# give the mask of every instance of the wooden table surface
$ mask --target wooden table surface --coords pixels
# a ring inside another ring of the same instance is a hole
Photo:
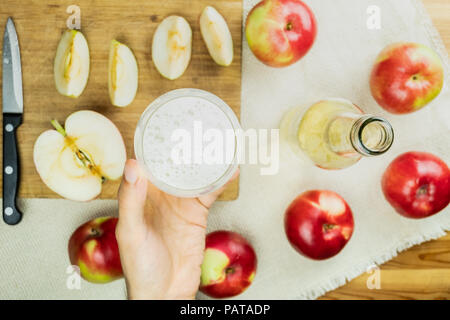
[[[443,238],[416,246],[400,254],[396,258],[381,266],[379,274],[381,289],[368,289],[367,281],[374,278],[374,274],[365,273],[344,286],[325,295],[320,299],[450,299],[450,233]],[[444,41],[448,52],[450,52],[450,0],[423,0],[425,5]]]

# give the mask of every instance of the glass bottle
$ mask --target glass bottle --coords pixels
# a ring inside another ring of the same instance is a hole
[[[325,99],[313,105],[302,115],[302,108],[294,109],[287,113],[281,124],[281,135],[296,152],[305,154],[319,167],[325,169],[342,169],[353,165],[363,157],[377,156],[383,154],[391,147],[394,137],[393,127],[383,118],[365,114],[360,108],[351,102],[343,99]]]

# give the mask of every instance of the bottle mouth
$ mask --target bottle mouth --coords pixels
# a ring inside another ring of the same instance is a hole
[[[370,115],[367,115],[357,120],[353,126],[351,132],[351,141],[354,148],[357,152],[365,156],[375,156],[383,154],[389,150],[393,143],[394,139],[394,131],[390,123],[383,118]]]

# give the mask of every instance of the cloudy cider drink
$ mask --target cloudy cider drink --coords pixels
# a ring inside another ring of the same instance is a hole
[[[173,195],[184,197],[195,197],[209,193],[223,186],[233,175],[237,168],[238,162],[237,152],[238,146],[237,131],[240,127],[237,117],[227,104],[216,96],[205,91],[194,89],[181,89],[172,91],[156,99],[144,112],[139,122],[135,136],[135,146],[136,156],[146,169],[150,181],[160,189]]]
[[[364,114],[360,108],[351,102],[343,99],[327,99],[316,103],[304,112],[302,108],[297,108],[290,111],[283,120],[281,127],[282,134],[295,152],[305,154],[318,167],[326,169],[341,169],[351,166],[365,156],[376,156],[384,153],[392,146],[394,135],[392,127],[384,118]]]

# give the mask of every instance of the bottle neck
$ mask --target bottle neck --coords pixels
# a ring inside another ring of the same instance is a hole
[[[354,157],[355,156],[375,156],[380,155],[389,150],[392,145],[394,138],[394,132],[392,127],[389,122],[382,118],[370,115],[357,116],[355,115],[343,114],[332,121],[329,126],[328,133],[328,142],[331,149],[335,152],[342,156]]]
[[[350,139],[355,150],[363,156],[375,156],[383,154],[389,150],[393,143],[394,137],[394,132],[392,127],[388,121],[380,117],[368,115],[360,118],[353,125],[350,135]]]

